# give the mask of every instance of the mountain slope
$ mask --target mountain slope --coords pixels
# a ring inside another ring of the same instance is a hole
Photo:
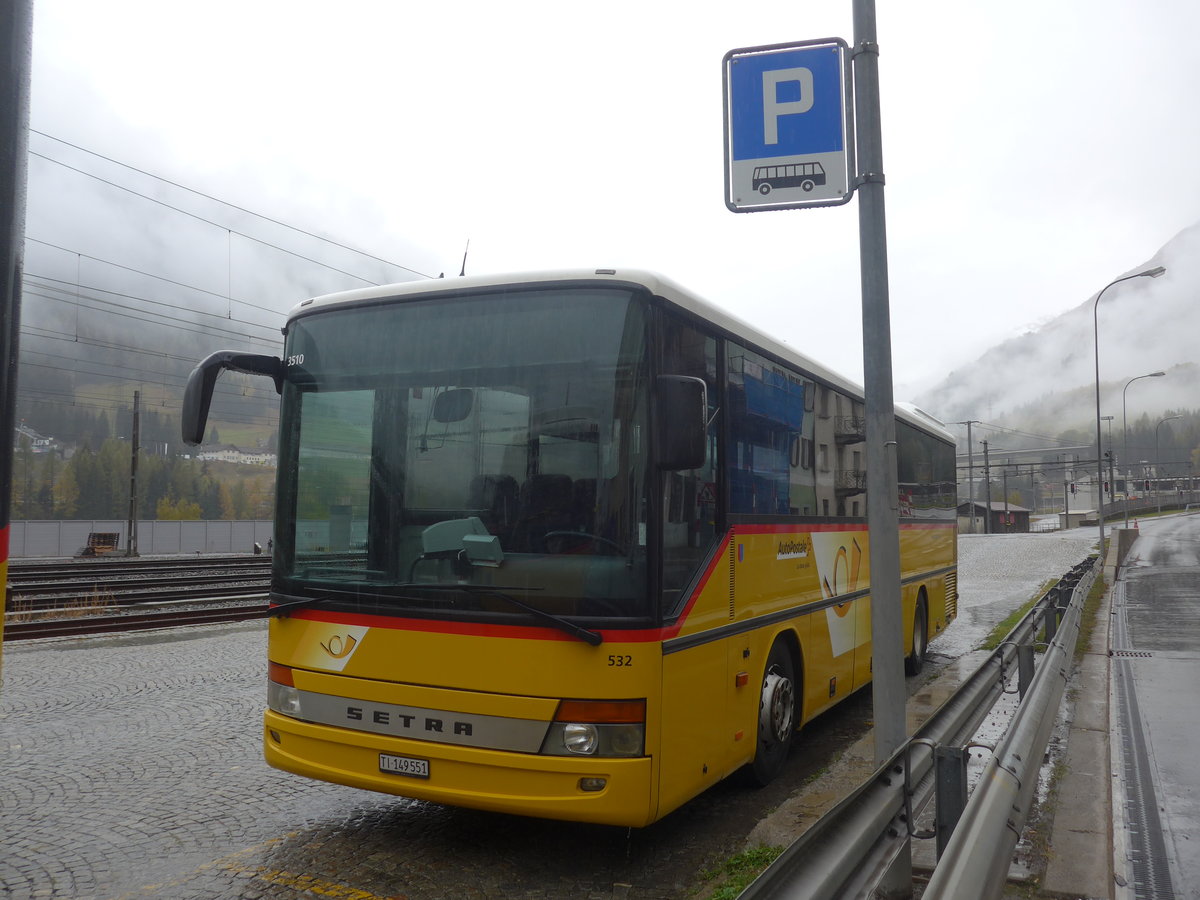
[[[1149,260],[1127,272],[1112,274],[1111,280],[1162,265],[1168,271],[1159,278],[1135,278],[1106,289],[1097,308],[1095,295],[1040,328],[991,348],[972,365],[954,372],[916,399],[921,406],[947,422],[978,419],[1033,428],[1036,419],[1049,434],[1095,422],[1095,337],[1093,308],[1097,314],[1102,412],[1122,417],[1122,395],[1130,378],[1162,370],[1167,377],[1147,379],[1126,391],[1129,417],[1151,411],[1200,406],[1197,377],[1200,367],[1200,222],[1177,235]]]

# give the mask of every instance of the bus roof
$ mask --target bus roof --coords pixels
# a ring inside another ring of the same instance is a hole
[[[585,282],[592,284],[603,282],[639,286],[750,344],[798,367],[826,384],[859,399],[865,397],[862,387],[740,318],[731,314],[663,275],[646,269],[556,270],[442,278],[369,287],[319,296],[302,301],[289,312],[288,321],[333,306],[352,305],[415,295],[468,292],[497,286],[545,283]],[[938,419],[910,404],[896,403],[896,414],[911,424],[953,441],[953,437]]]

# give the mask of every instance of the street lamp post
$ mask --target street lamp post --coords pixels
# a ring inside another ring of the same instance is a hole
[[[1161,461],[1159,447],[1159,429],[1165,422],[1177,419],[1182,418],[1182,415],[1173,415],[1162,419],[1157,423],[1155,433],[1156,441],[1155,464],[1155,473],[1156,487],[1155,492],[1157,503],[1157,511],[1161,515],[1161,490],[1160,479]]]
[[[1164,377],[1166,372],[1160,371],[1137,376],[1129,380],[1126,384],[1122,394],[1123,422],[1123,440],[1124,446],[1123,455],[1127,471],[1126,488],[1124,499],[1124,527],[1129,528],[1129,483],[1130,464],[1126,408],[1126,393],[1130,385],[1137,380],[1148,377]]]
[[[1165,266],[1156,266],[1146,270],[1113,280],[1097,294],[1093,309],[1095,370],[1096,430],[1096,464],[1098,493],[1097,514],[1099,537],[1098,551],[1103,559],[1104,551],[1104,507],[1102,489],[1103,473],[1100,398],[1099,350],[1098,341],[1098,305],[1101,298],[1110,287],[1125,281],[1140,277],[1156,278],[1165,273]]]

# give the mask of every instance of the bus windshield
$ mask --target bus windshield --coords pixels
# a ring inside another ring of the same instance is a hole
[[[463,293],[320,310],[293,320],[287,334],[280,434],[280,477],[274,565],[277,601],[383,615],[529,624],[545,620],[532,612],[566,618],[647,621],[646,425],[647,405],[646,301],[628,288],[578,286]]]

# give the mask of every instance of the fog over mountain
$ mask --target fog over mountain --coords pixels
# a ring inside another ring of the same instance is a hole
[[[1090,429],[1095,423],[1096,346],[1098,337],[1102,415],[1115,415],[1118,429],[1121,424],[1123,391],[1126,397],[1130,426],[1139,416],[1200,406],[1200,221],[1174,237],[1144,263],[1129,270],[1098,274],[1099,290],[1116,279],[1162,265],[1167,272],[1159,278],[1138,277],[1107,288],[1096,306],[1097,293],[1032,331],[990,349],[971,365],[948,374],[942,381],[915,397],[915,402],[944,421],[985,420],[1054,436],[1070,428]],[[963,317],[969,322],[1006,314],[1004,310],[980,308]],[[1159,371],[1167,372],[1165,377],[1146,379],[1124,391],[1131,378]],[[1013,291],[1021,290],[1018,266],[997,276],[1011,278]],[[964,309],[972,308],[969,294],[963,298]]]

